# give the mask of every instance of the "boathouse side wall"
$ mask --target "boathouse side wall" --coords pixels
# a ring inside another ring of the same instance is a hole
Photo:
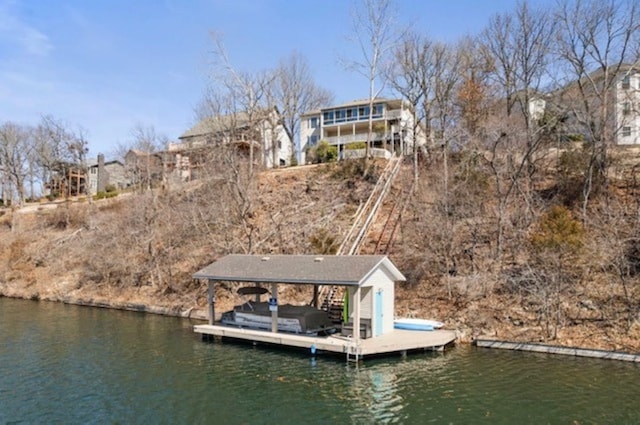
[[[383,335],[393,331],[393,325],[395,310],[395,293],[394,289],[395,283],[392,275],[387,272],[383,267],[378,267],[367,279],[362,285],[364,291],[364,288],[370,288],[366,302],[370,309],[371,309],[368,318],[371,318],[371,325],[374,330],[380,326]],[[381,296],[382,312],[377,311],[379,304],[376,300],[377,295]],[[377,320],[382,320],[382,326],[378,325]],[[361,308],[364,308],[364,301]]]

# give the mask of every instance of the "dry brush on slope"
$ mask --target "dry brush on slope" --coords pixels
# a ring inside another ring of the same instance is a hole
[[[450,157],[449,184],[443,184],[442,163],[435,159],[421,170],[421,181],[403,213],[401,225],[390,255],[409,280],[397,289],[397,314],[436,318],[461,331],[463,338],[485,335],[511,340],[552,341],[563,344],[633,351],[640,349],[640,228],[638,198],[640,187],[633,178],[618,179],[610,192],[591,204],[588,225],[579,221],[581,205],[568,196],[557,165],[546,163],[535,179],[531,192],[515,191],[501,209],[497,207],[501,193],[495,190],[495,175],[485,155],[466,153]],[[370,193],[376,170],[365,179],[357,161],[261,172],[252,185],[241,187],[219,173],[172,191],[152,191],[89,204],[64,204],[55,209],[12,217],[7,212],[1,229],[0,286],[1,295],[54,300],[87,300],[111,306],[154,306],[176,312],[205,307],[205,288],[190,278],[193,272],[226,253],[333,253],[350,225],[357,210]],[[217,296],[224,308],[240,301],[233,286],[220,286]],[[309,302],[310,292],[290,287],[281,294],[285,301]],[[500,251],[496,249],[498,231],[503,233]],[[409,178],[397,180],[399,185],[410,184]],[[409,164],[403,171],[411,175]]]
[[[171,191],[154,190],[93,203],[60,204],[56,209],[17,215],[18,226],[2,227],[0,295],[56,300],[88,300],[94,303],[118,305],[128,304],[166,307],[178,311],[203,307],[205,291],[201,284],[192,280],[191,275],[201,267],[228,253],[260,253],[301,254],[334,252],[360,204],[365,201],[372,187],[372,182],[361,179],[359,173],[335,164],[268,171],[253,177],[225,173],[211,172],[209,176]],[[220,300],[236,301],[233,292],[221,288]],[[290,297],[307,297],[292,290]]]
[[[400,313],[436,318],[461,331],[465,339],[482,335],[502,339],[526,341],[554,341],[562,344],[636,351],[640,349],[640,282],[638,244],[640,233],[638,186],[632,178],[612,180],[611,190],[594,198],[589,210],[590,221],[584,224],[580,219],[582,205],[564,191],[569,186],[557,172],[557,165],[547,157],[540,162],[530,191],[518,190],[504,202],[495,186],[495,177],[486,154],[465,152],[450,158],[451,184],[445,189],[441,162],[437,160],[421,171],[422,180],[407,208],[392,256],[409,279],[407,283],[399,287],[397,309]],[[503,234],[499,251],[497,245],[499,231]],[[623,150],[618,153],[625,156],[634,154]]]

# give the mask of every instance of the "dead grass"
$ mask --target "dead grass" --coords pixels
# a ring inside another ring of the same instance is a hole
[[[14,230],[8,213],[0,217],[0,295],[57,301],[82,300],[122,307],[128,305],[146,305],[175,311],[206,310],[206,290],[203,283],[191,280],[192,273],[226,253],[240,252],[247,247],[247,234],[243,226],[250,225],[254,253],[310,254],[331,252],[349,228],[359,205],[367,199],[374,182],[362,178],[356,165],[342,171],[336,165],[323,165],[268,171],[260,174],[250,216],[244,223],[232,214],[231,202],[222,191],[223,183],[190,185],[188,190],[169,193],[135,194],[90,206],[85,204],[21,215]],[[430,318],[444,321],[449,328],[458,330],[462,339],[468,341],[480,335],[519,341],[539,341],[545,339],[538,306],[519,290],[505,290],[505,272],[493,262],[493,206],[485,188],[476,188],[473,193],[480,201],[471,201],[460,187],[456,192],[456,213],[461,216],[452,222],[440,221],[438,169],[435,165],[432,176],[423,171],[423,192],[405,213],[390,256],[408,278],[409,282],[396,286],[396,310],[398,315]],[[563,320],[554,343],[579,346],[630,351],[640,351],[640,318],[628,323],[622,289],[604,268],[590,267],[572,291],[562,294]],[[218,309],[225,310],[243,301],[233,286],[217,288]],[[281,295],[282,302],[307,303],[311,300],[312,288],[285,287]],[[456,259],[455,268],[445,272],[442,246],[449,241],[454,241],[451,251]],[[507,235],[513,240],[513,265],[526,261],[527,255],[515,236]],[[452,225],[453,238],[449,238],[445,224]],[[640,286],[633,280],[632,287],[637,296]],[[628,188],[619,186],[620,196],[627,194]],[[408,165],[402,172],[412,174]],[[585,257],[580,266],[590,264]]]

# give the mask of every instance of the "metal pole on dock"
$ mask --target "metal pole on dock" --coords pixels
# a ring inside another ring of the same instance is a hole
[[[214,281],[212,280],[208,280],[208,296],[209,318],[209,325],[213,325],[215,320],[215,302],[214,285]]]

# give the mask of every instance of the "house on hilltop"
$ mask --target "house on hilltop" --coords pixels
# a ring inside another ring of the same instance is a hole
[[[571,135],[578,135],[588,141],[592,139],[594,134],[600,134],[613,145],[624,146],[640,144],[640,66],[627,64],[605,69],[601,68],[587,75],[581,79],[571,83],[549,95],[548,99],[553,103],[552,107],[556,114],[561,114],[563,121],[563,133]]]
[[[151,187],[156,182],[163,182],[166,176],[165,163],[165,156],[163,152],[149,152],[136,149],[130,149],[125,156],[124,173],[124,177],[126,182],[126,186],[132,186]]]
[[[124,189],[127,185],[124,164],[117,160],[105,161],[104,155],[99,154],[97,158],[88,160],[87,165],[88,186],[91,195],[93,195],[99,192],[105,192],[108,187],[112,186],[116,189]]]
[[[253,146],[254,162],[268,168],[290,165],[292,144],[281,123],[279,111],[275,109],[259,110],[252,114],[244,112],[205,118],[179,137],[180,142],[170,144],[167,152],[171,157],[170,162],[174,163],[176,172],[186,179],[192,179],[191,170],[197,169],[203,160],[203,155],[207,150],[222,146],[232,146],[248,155],[250,150]]]
[[[316,145],[321,141],[325,141],[331,145],[337,147],[340,159],[347,157],[348,146],[356,143],[360,144],[368,140],[368,125],[370,116],[373,122],[372,147],[380,154],[387,157],[394,153],[404,155],[412,152],[414,143],[420,145],[426,144],[426,137],[423,128],[416,124],[416,117],[409,104],[401,99],[392,99],[376,98],[373,103],[373,107],[371,111],[368,99],[342,104],[304,113],[301,117],[300,144],[301,162],[305,162],[305,152]]]

